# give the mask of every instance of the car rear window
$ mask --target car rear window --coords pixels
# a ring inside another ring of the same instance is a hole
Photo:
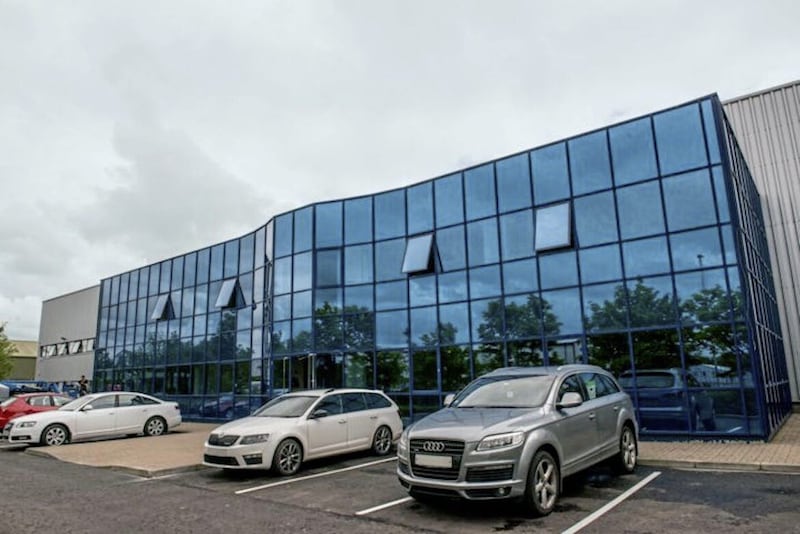
[[[387,398],[379,394],[375,393],[366,394],[368,408],[371,409],[391,407],[391,402]]]

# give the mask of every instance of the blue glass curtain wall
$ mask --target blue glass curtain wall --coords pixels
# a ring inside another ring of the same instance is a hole
[[[789,392],[758,197],[715,95],[414,185],[373,195],[311,205],[278,216],[251,234],[103,280],[94,379],[99,387],[143,390],[180,401],[187,418],[237,418],[276,394],[295,389],[347,386],[380,388],[392,396],[408,419],[416,419],[438,408],[444,395],[458,390],[474,377],[500,366],[590,362],[612,371],[633,396],[644,435],[768,437],[785,419]],[[430,260],[425,269],[403,269],[407,242],[424,243]],[[150,319],[158,298],[168,293],[174,316]],[[227,292],[241,287],[240,300]]]

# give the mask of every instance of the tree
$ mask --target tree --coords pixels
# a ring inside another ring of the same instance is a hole
[[[11,356],[13,356],[17,351],[16,346],[10,341],[8,339],[4,331],[5,327],[5,322],[0,325],[0,379],[6,378],[10,375],[12,368]]]

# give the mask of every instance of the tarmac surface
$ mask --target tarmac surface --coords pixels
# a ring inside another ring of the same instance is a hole
[[[118,470],[145,477],[154,477],[185,471],[203,469],[202,462],[204,442],[209,434],[218,424],[185,422],[166,435],[155,437],[142,437],[77,443],[55,447],[29,447],[25,453],[50,457],[66,462]],[[800,473],[800,412],[791,415],[774,439],[767,443],[762,441],[752,442],[729,440],[701,441],[639,441],[639,461],[641,465],[687,469],[741,470],[780,473]]]

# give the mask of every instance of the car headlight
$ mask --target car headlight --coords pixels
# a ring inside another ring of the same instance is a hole
[[[407,454],[409,437],[408,439],[408,428],[406,430],[402,432],[397,444],[397,454],[401,456],[406,456]]]
[[[33,427],[37,424],[36,423],[35,421],[27,421],[16,424],[17,428],[26,428]]]
[[[523,442],[524,438],[524,434],[521,432],[513,432],[509,433],[487,436],[486,438],[482,439],[477,448],[478,451],[490,450],[499,448],[516,446]]]
[[[244,445],[267,442],[270,434],[266,433],[264,434],[248,435],[241,438],[240,444]]]

